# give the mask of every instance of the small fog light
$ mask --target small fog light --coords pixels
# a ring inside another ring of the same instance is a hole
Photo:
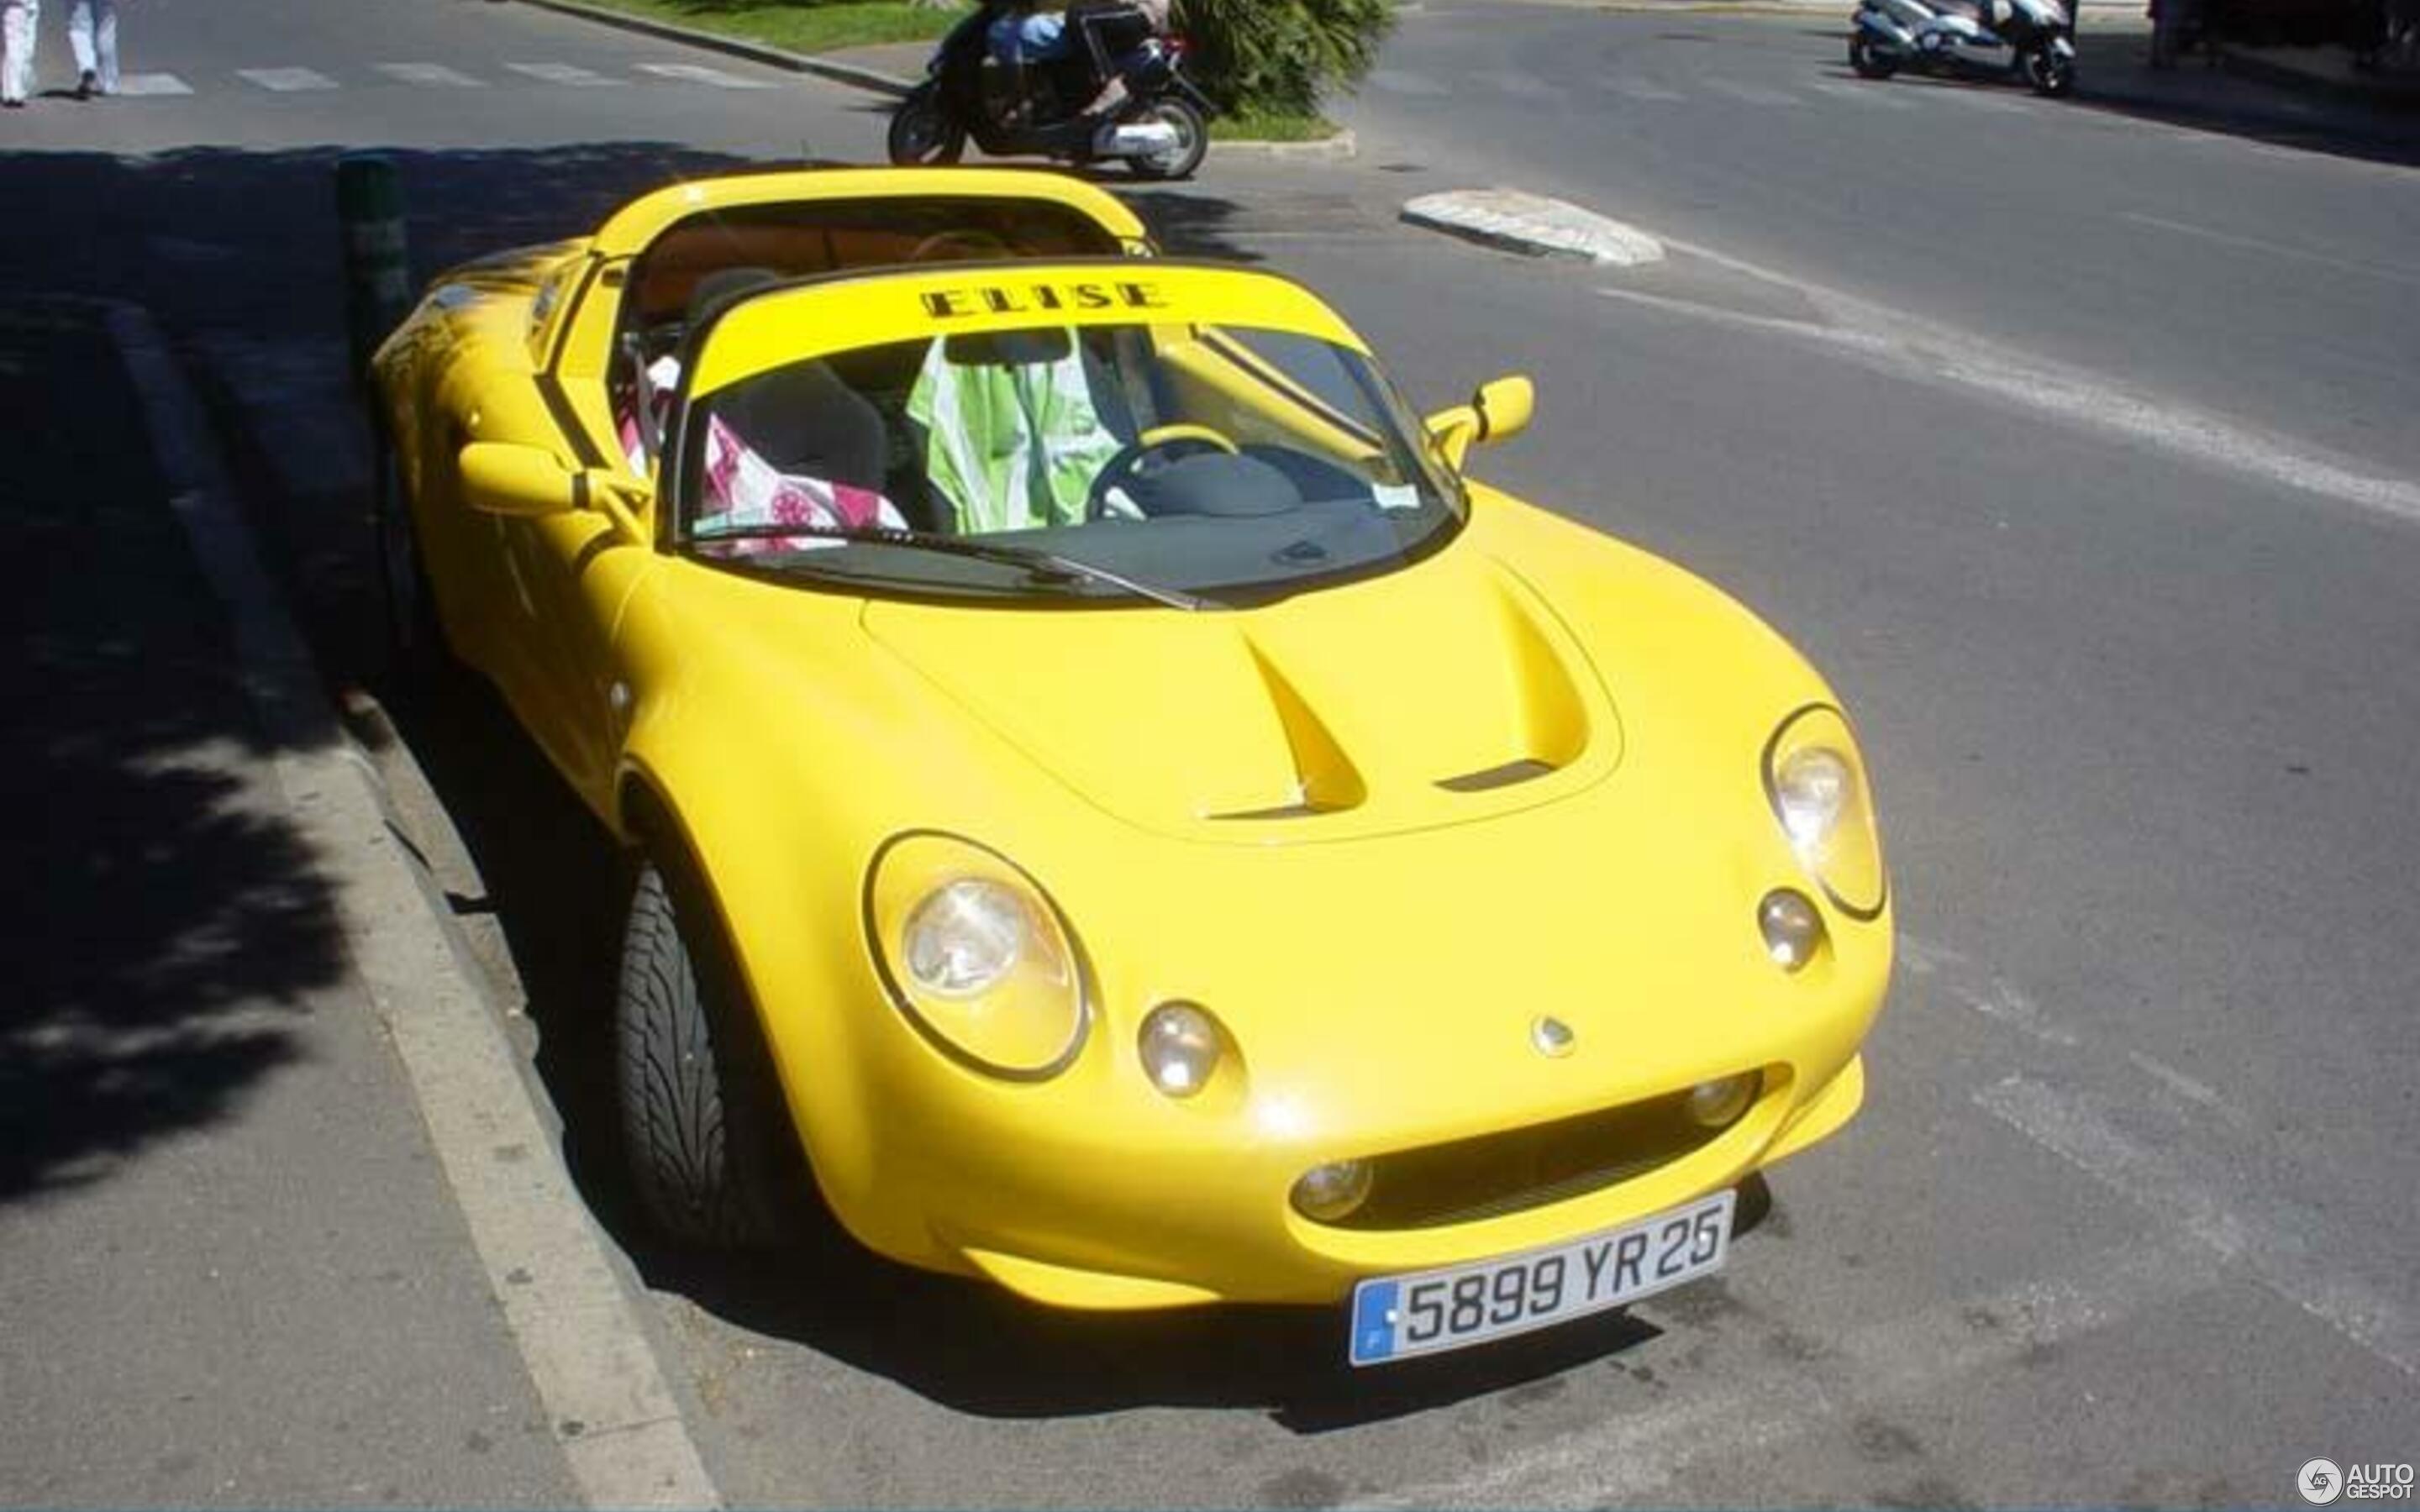
[[[1143,1067],[1157,1089],[1169,1097],[1182,1099],[1200,1093],[1215,1073],[1222,1054],[1222,1038],[1218,1025],[1207,1011],[1190,1003],[1172,1002],[1154,1010],[1143,1021],[1138,1045]]]
[[[1358,1160],[1348,1160],[1316,1166],[1302,1176],[1294,1185],[1291,1198],[1295,1207],[1306,1216],[1319,1222],[1336,1222],[1351,1215],[1367,1200],[1373,1186],[1373,1171],[1368,1163]]]
[[[1824,926],[1817,907],[1807,896],[1794,890],[1782,887],[1767,894],[1759,906],[1759,926],[1771,959],[1788,972],[1799,971],[1812,960],[1824,939]]]
[[[1699,1084],[1690,1089],[1686,1104],[1689,1117],[1701,1126],[1712,1129],[1725,1128],[1738,1119],[1753,1102],[1757,1082],[1755,1073],[1743,1073]]]

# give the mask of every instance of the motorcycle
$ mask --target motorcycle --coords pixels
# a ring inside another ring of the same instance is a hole
[[[1849,45],[1849,64],[1861,78],[1885,79],[1904,66],[1931,74],[1978,75],[2014,74],[2043,97],[2068,96],[2075,83],[2074,23],[2063,0],[1859,0]]]
[[[896,107],[888,131],[889,159],[900,166],[956,162],[970,139],[990,156],[1038,155],[1078,163],[1122,160],[1140,178],[1185,178],[1198,168],[1207,150],[1206,117],[1216,110],[1182,69],[1188,46],[1183,39],[1161,34],[1140,11],[1115,7],[1069,23],[1094,29],[1058,59],[1015,64],[995,56],[989,44],[993,23],[1016,8],[1003,0],[985,0],[944,37],[927,66],[927,76]],[[1115,85],[1124,96],[1108,111],[1088,116],[1086,107]],[[1106,56],[1109,77],[1104,77],[1096,59]]]

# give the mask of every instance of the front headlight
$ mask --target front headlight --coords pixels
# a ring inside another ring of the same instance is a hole
[[[1799,858],[1835,905],[1854,918],[1870,918],[1881,913],[1885,894],[1885,868],[1868,786],[1855,744],[1843,714],[1828,705],[1810,705],[1787,718],[1766,747],[1763,779],[1774,815]]]
[[[868,880],[868,925],[877,963],[897,1007],[945,1052],[986,1073],[1019,1080],[1044,1080],[1065,1069],[1081,1047],[1088,1026],[1089,1008],[1070,931],[1040,886],[1006,859],[968,841],[934,833],[902,835],[882,850]]]

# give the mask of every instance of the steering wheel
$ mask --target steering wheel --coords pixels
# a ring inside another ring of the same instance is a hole
[[[1192,423],[1171,423],[1144,430],[1109,458],[1094,479],[1087,500],[1086,519],[1094,520],[1109,517],[1107,506],[1108,493],[1132,479],[1147,476],[1142,461],[1155,454],[1174,447],[1199,447],[1233,455],[1240,452],[1234,440],[1209,425]]]
[[[937,259],[946,255],[952,259],[1006,257],[1013,252],[1001,236],[988,230],[970,228],[951,228],[926,237],[911,249],[908,260],[912,263]]]

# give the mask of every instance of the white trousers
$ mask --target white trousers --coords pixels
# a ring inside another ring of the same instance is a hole
[[[33,85],[39,0],[0,0],[0,100],[21,102],[27,99]]]
[[[79,73],[94,74],[101,94],[116,95],[119,80],[116,0],[75,0],[69,11],[69,39]]]

